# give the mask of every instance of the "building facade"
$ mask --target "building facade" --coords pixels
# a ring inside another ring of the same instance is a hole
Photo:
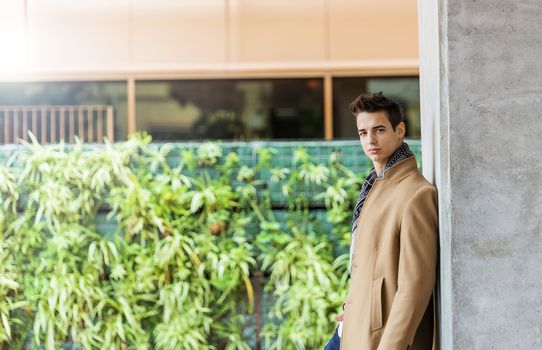
[[[31,130],[43,142],[70,140],[77,136],[90,142],[99,142],[103,135],[117,141],[138,130],[147,131],[155,140],[218,139],[331,139],[356,137],[347,103],[362,91],[374,92],[381,91],[397,99],[405,109],[410,138],[418,138],[420,134],[418,72],[417,17],[415,1],[324,0],[276,1],[252,0],[174,0],[71,1],[0,0],[0,46],[5,54],[0,56],[0,139],[5,144],[27,137],[25,130]]]

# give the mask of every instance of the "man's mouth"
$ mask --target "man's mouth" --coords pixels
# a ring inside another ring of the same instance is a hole
[[[372,154],[378,153],[380,150],[380,148],[371,148],[373,149],[369,149],[368,152]]]

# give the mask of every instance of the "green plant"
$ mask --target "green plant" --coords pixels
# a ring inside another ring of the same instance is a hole
[[[341,254],[335,260],[329,234],[313,232],[314,220],[309,209],[310,199],[305,196],[289,196],[291,190],[301,184],[314,191],[324,191],[311,198],[317,201],[323,199],[328,210],[335,212],[333,222],[338,232],[347,228],[350,216],[348,205],[349,200],[357,190],[359,182],[354,175],[341,165],[337,154],[333,154],[328,164],[314,164],[306,150],[298,148],[292,160],[292,170],[277,168],[271,169],[271,180],[275,182],[286,181],[286,191],[289,211],[285,222],[276,219],[270,207],[271,203],[269,191],[263,192],[266,197],[262,204],[262,209],[254,208],[261,222],[258,240],[262,269],[270,274],[265,289],[273,295],[275,301],[270,313],[271,322],[266,324],[262,333],[265,339],[266,349],[310,349],[323,347],[333,330],[334,324],[330,318],[344,299],[346,290],[348,254]]]
[[[42,146],[34,142],[25,144],[0,169],[0,349],[67,348],[82,349],[248,349],[254,346],[254,312],[269,312],[269,320],[260,333],[269,349],[300,349],[321,347],[335,325],[331,317],[342,302],[346,288],[347,245],[349,236],[350,206],[358,191],[361,180],[340,163],[340,154],[333,153],[327,163],[315,163],[305,148],[296,150],[290,167],[273,167],[276,149],[260,147],[255,167],[247,166],[236,152],[225,152],[221,145],[211,142],[179,149],[173,144],[155,145],[147,134],[137,134],[126,142],[101,146],[71,145]],[[274,304],[270,310],[261,310],[253,276],[263,273],[266,293],[271,294]],[[310,207],[315,202],[325,204],[330,232],[324,232]],[[270,194],[270,184],[282,189],[287,199],[286,212],[277,211]],[[181,157],[174,161],[173,152]]]
[[[7,342],[12,340],[12,326],[19,325],[21,324],[21,320],[14,315],[14,311],[28,304],[23,300],[17,300],[17,293],[20,287],[16,280],[18,276],[18,269],[15,263],[10,247],[12,243],[12,239],[2,239],[0,242],[0,343]]]

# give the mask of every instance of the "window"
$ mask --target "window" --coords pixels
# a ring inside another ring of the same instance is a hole
[[[304,139],[323,138],[323,80],[319,78],[307,79],[237,79],[203,80],[147,81],[136,81],[136,101],[137,129],[147,131],[157,141],[173,140],[226,139],[245,140],[254,139]]]
[[[324,127],[324,90],[323,78],[308,78],[163,80],[135,80],[135,123],[137,130],[146,131],[157,141],[174,141],[210,139],[237,140],[323,139],[325,134]],[[57,142],[61,139],[69,139],[68,135],[84,135],[83,140],[98,140],[104,133],[113,134],[115,141],[125,140],[127,136],[128,120],[127,109],[127,80],[120,81],[68,82],[30,82],[0,83],[0,106],[12,106],[11,110],[0,108],[0,143],[11,142],[25,134],[24,129],[35,130],[50,136],[39,138],[40,142]],[[381,92],[397,100],[403,109],[407,126],[407,138],[420,139],[419,77],[334,77],[333,82],[333,139],[357,139],[354,120],[348,108],[351,101],[362,92]],[[91,108],[71,115],[63,106],[86,106]],[[49,112],[28,110],[36,106],[50,106]],[[27,106],[26,110],[20,110],[19,106]],[[75,127],[68,123],[75,120]],[[112,113],[114,122],[109,121]]]
[[[34,134],[39,133],[45,128],[49,135],[53,128],[57,139],[52,138],[53,142],[67,138],[70,126],[70,118],[75,121],[75,134],[84,127],[83,137],[87,141],[87,130],[92,127],[94,138],[103,132],[95,130],[97,125],[107,125],[105,118],[108,106],[112,106],[112,125],[114,140],[124,140],[127,136],[127,85],[125,81],[102,81],[98,82],[32,82],[0,83],[0,105],[7,108],[0,111],[0,127],[3,131],[6,126],[12,133],[15,129],[12,124],[20,128],[13,133],[20,136],[25,133],[21,128],[24,123]],[[54,106],[89,106],[82,110],[75,108],[74,115],[70,115],[68,109],[59,108]],[[25,107],[26,112],[16,112],[19,107]],[[37,125],[37,130],[33,130],[32,124]],[[31,115],[35,106],[37,110]],[[78,124],[80,115],[82,123]],[[61,130],[61,124],[66,130]],[[52,139],[46,137],[47,142]]]
[[[333,78],[333,126],[334,138],[358,138],[355,126],[355,120],[349,110],[349,105],[360,93],[365,92],[374,93],[381,92],[397,101],[403,110],[404,114],[405,123],[407,127],[407,138],[420,139],[420,104],[419,81],[418,77],[385,77],[371,78],[350,77],[346,78]]]

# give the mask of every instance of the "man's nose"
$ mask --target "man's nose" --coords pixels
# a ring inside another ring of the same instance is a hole
[[[370,144],[374,144],[376,140],[376,139],[372,133],[368,133],[368,141]]]

